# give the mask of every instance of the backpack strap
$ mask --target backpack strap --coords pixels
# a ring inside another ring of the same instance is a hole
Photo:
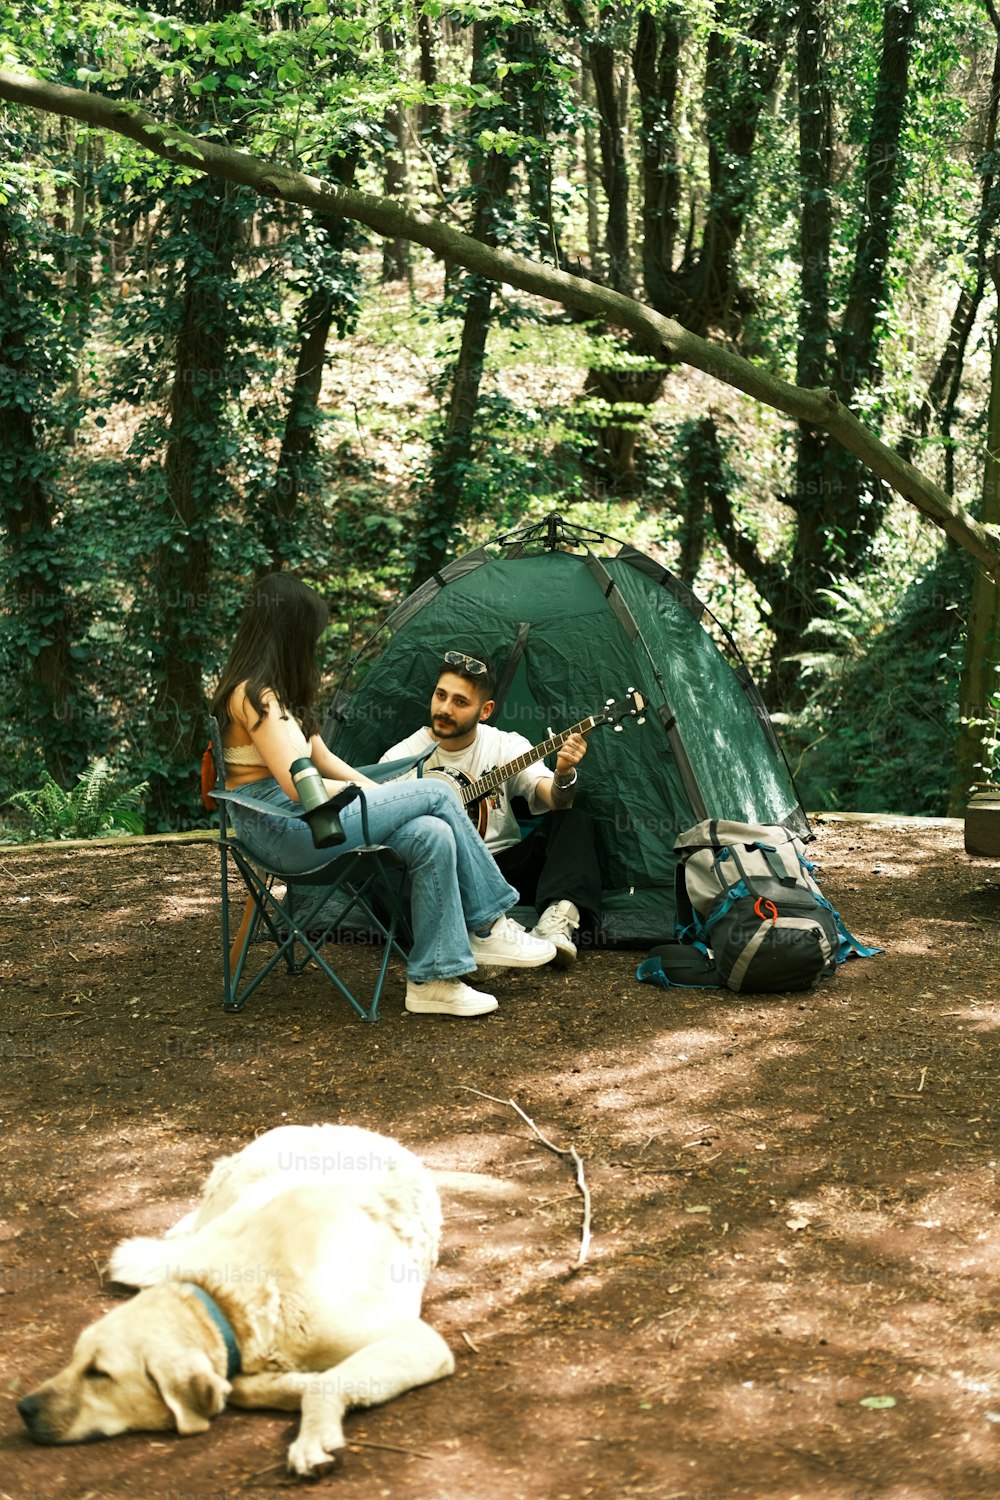
[[[885,951],[882,947],[866,946],[850,933],[839,914],[826,897],[820,893],[816,898],[819,904],[830,912],[835,922],[840,941],[839,949],[836,958],[838,965],[852,957],[868,957],[875,956]]]
[[[776,846],[772,844],[767,844],[761,841],[757,841],[748,847],[757,850],[764,858],[776,880],[785,887],[794,887],[799,883],[795,876],[789,875],[785,866],[777,852]]]
[[[790,891],[794,891],[799,882],[783,865],[774,844],[755,843],[747,845],[748,849],[757,849],[763,856],[774,879]],[[739,856],[735,843],[719,851],[715,863],[725,858],[731,859],[738,869],[742,882],[755,895],[760,895],[752,875],[747,873],[747,867]]]
[[[696,917],[687,888],[685,878],[685,868],[683,862],[679,861],[675,868],[675,935],[680,942],[694,942],[698,935]]]

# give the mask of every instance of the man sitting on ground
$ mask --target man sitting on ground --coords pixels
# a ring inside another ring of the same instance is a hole
[[[576,934],[583,917],[593,923],[599,917],[601,885],[592,821],[587,813],[572,806],[578,782],[578,765],[587,750],[585,738],[575,734],[559,748],[554,772],[538,760],[521,770],[489,798],[485,841],[505,878],[518,889],[521,899],[541,913],[532,934],[556,945],[555,964],[566,967],[576,959]],[[533,745],[520,734],[502,731],[486,722],[494,711],[495,676],[488,662],[458,651],[447,651],[431,700],[430,723],[384,753],[384,761],[432,752],[423,762],[423,774],[436,769],[463,773],[472,781],[523,756]],[[532,814],[546,814],[535,829],[524,837],[510,802],[513,796],[524,797]]]

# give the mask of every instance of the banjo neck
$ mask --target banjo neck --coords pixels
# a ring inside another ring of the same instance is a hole
[[[600,723],[605,722],[605,715],[591,716],[567,729],[549,737],[508,763],[484,773],[479,779],[459,788],[463,804],[467,807],[500,788],[505,782],[530,765],[561,747],[574,734],[586,734]]]

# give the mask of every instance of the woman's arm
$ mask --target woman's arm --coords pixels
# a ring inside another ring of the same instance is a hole
[[[324,778],[332,778],[342,782],[351,782],[368,789],[379,785],[353,768],[330,750],[318,733],[311,737],[309,753],[314,763]]]
[[[295,760],[304,757],[313,759],[331,796],[342,788],[349,781],[358,780],[344,762],[331,755],[317,735],[309,742],[294,717],[282,717],[280,707],[273,693],[267,692],[261,698],[265,713],[259,724],[257,711],[247,699],[242,684],[230,701],[230,715],[246,732],[265,762],[267,769],[291,799],[299,800],[297,790],[291,778],[290,767]],[[325,754],[322,763],[313,754],[316,743]]]

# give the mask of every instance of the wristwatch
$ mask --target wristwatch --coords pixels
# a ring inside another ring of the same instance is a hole
[[[576,783],[578,779],[578,771],[575,765],[566,777],[557,772],[554,773],[554,785],[560,790],[567,790],[573,787]]]

